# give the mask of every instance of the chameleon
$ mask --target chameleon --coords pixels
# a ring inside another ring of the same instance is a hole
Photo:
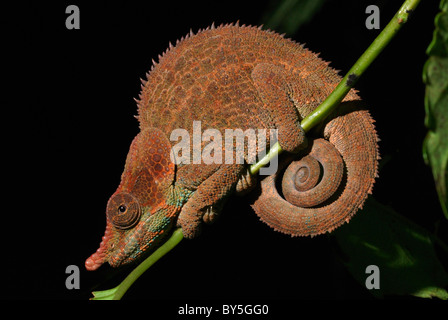
[[[314,236],[331,231],[348,221],[360,209],[371,192],[377,173],[379,154],[374,121],[355,90],[351,89],[336,111],[321,124],[306,135],[299,123],[326,98],[341,80],[337,72],[325,61],[302,45],[273,31],[236,23],[209,27],[187,35],[168,48],[153,65],[142,81],[141,91],[137,100],[139,132],[131,143],[119,186],[107,202],[106,211],[106,229],[99,247],[85,262],[86,269],[95,270],[105,263],[117,267],[137,261],[163,244],[175,228],[181,228],[184,237],[190,239],[198,236],[204,223],[210,223],[216,220],[228,198],[234,194],[252,194],[251,206],[262,221],[274,229],[292,236]],[[250,128],[276,129],[278,142],[286,155],[279,167],[288,167],[262,179],[249,173],[249,150],[245,150],[243,163],[177,163],[172,159],[174,142],[170,138],[174,129],[182,128],[192,133],[194,121],[201,121],[203,129],[213,128],[222,131],[231,127],[246,130]],[[282,191],[276,188],[281,179]]]

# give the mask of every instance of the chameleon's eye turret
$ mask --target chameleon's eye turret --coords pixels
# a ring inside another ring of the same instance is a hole
[[[138,223],[140,219],[141,211],[139,203],[137,199],[132,195],[128,193],[122,192],[116,194],[111,197],[108,203],[106,211],[108,219],[114,227],[118,229],[123,230],[129,229],[133,227]]]

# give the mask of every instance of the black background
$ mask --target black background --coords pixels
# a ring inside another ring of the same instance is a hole
[[[97,249],[104,231],[106,202],[117,187],[130,143],[138,131],[135,101],[140,89],[140,81],[156,59],[169,45],[192,30],[239,20],[241,24],[260,25],[262,16],[273,5],[268,1],[164,2],[155,4],[151,2],[102,1],[95,4],[62,1],[57,4],[25,3],[1,9],[4,60],[3,113],[3,133],[4,183],[7,191],[3,193],[2,276],[1,298],[56,299],[89,299],[91,289],[106,289],[117,283],[126,273],[121,273],[110,282],[105,282],[112,270],[108,265],[93,273],[84,270],[84,260]],[[351,277],[337,257],[335,243],[331,236],[312,238],[292,238],[276,233],[259,221],[244,198],[231,198],[219,222],[205,229],[200,239],[185,240],[141,277],[125,296],[126,299],[228,299],[241,298],[261,301],[272,299],[340,299],[349,298],[372,299],[371,294]],[[438,11],[437,1],[422,1],[408,23],[355,86],[369,105],[381,139],[380,150],[383,158],[380,175],[374,189],[374,197],[383,204],[389,205],[413,221],[431,230],[443,216],[438,204],[430,169],[424,165],[421,154],[422,144],[426,131],[424,124],[422,69],[434,27],[434,17]],[[381,27],[385,26],[400,5],[402,1],[341,1],[331,0],[292,38],[316,52],[344,75],[380,31],[365,28],[365,6],[376,3],[381,11]],[[81,268],[81,290],[67,290],[65,286],[65,267],[74,264]],[[67,30],[65,8],[70,4],[78,4],[81,14],[81,30]]]

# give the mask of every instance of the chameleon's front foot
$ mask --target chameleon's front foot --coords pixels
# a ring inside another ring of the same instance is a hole
[[[185,238],[194,238],[200,234],[202,222],[210,223],[214,221],[218,215],[226,199],[234,189],[245,165],[222,165],[219,169],[212,174],[199,185],[192,196],[184,205],[179,215],[177,222],[177,226],[182,228],[182,232]]]
[[[223,206],[218,204],[216,205],[208,206],[204,208],[199,210],[193,207],[187,203],[183,208],[180,214],[177,222],[177,226],[181,228],[184,238],[192,239],[198,236],[201,232],[203,222],[210,224],[216,220],[220,213]]]
[[[181,228],[184,238],[191,239],[195,237],[200,234],[201,228],[201,216],[197,214],[192,214],[193,209],[186,203],[182,209],[177,221],[177,226]]]

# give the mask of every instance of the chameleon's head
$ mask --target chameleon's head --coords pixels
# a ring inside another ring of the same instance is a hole
[[[158,246],[165,238],[174,223],[180,208],[169,201],[172,197],[174,174],[174,164],[170,160],[170,144],[168,140],[160,130],[148,129],[139,133],[132,143],[126,162],[120,185],[115,193],[109,199],[106,210],[107,223],[106,230],[98,250],[87,259],[85,265],[88,270],[95,270],[106,262],[115,267],[134,261]]]

